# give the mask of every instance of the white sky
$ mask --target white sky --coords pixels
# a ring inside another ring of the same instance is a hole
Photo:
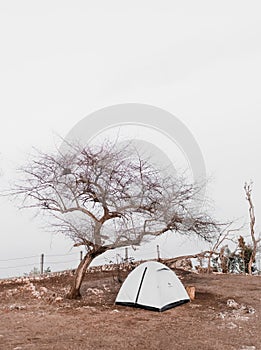
[[[16,1],[0,0],[0,111],[1,119],[0,142],[0,165],[3,183],[13,176],[13,169],[24,161],[32,146],[42,149],[51,149],[55,141],[54,133],[65,137],[74,125],[91,112],[110,105],[129,102],[150,104],[165,109],[180,119],[192,133],[199,144],[205,159],[208,174],[212,179],[209,189],[209,195],[214,201],[216,214],[222,219],[239,217],[248,220],[247,204],[244,198],[243,183],[251,178],[254,182],[253,199],[256,207],[257,231],[261,231],[260,219],[261,213],[261,191],[259,154],[261,149],[260,131],[261,93],[261,40],[260,1],[125,1]],[[0,260],[34,255],[47,254],[66,254],[72,245],[60,237],[52,237],[39,228],[40,222],[32,220],[32,215],[15,209],[14,204],[1,200],[1,231]],[[28,272],[29,268],[3,270],[3,266],[20,265],[22,261],[0,262],[0,276],[22,271]],[[175,254],[183,253],[188,247],[182,243],[182,247]]]

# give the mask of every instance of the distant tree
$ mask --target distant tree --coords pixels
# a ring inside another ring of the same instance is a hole
[[[212,258],[212,263],[216,270],[220,270],[224,273],[248,273],[248,267],[251,255],[253,251],[251,244],[246,244],[244,239],[241,235],[238,239],[238,244],[233,252],[227,245],[222,246],[219,251],[216,251],[216,256]],[[253,265],[252,268],[253,271]]]
[[[240,272],[240,265],[239,256],[235,251],[231,251],[231,249],[227,245],[220,247],[219,251],[216,252],[215,256],[213,256],[211,261],[213,268],[214,271],[220,271],[223,273],[236,273]]]
[[[249,258],[248,265],[247,263],[248,273],[252,275],[252,267],[256,257],[258,246],[259,241],[260,243],[260,239],[257,239],[255,233],[255,223],[256,219],[255,216],[254,207],[252,199],[252,187],[253,183],[252,182],[248,183],[246,182],[244,186],[245,193],[249,206],[249,210],[250,224],[249,222],[250,228],[250,232],[252,243],[252,251],[248,250]]]
[[[44,213],[51,215],[50,224],[55,231],[63,234],[73,240],[75,246],[86,246],[86,254],[77,268],[74,281],[68,294],[68,298],[79,298],[81,285],[87,268],[94,258],[108,250],[131,245],[138,245],[168,231],[177,232],[185,234],[194,234],[205,239],[210,239],[216,233],[218,226],[216,222],[202,207],[199,194],[201,189],[200,184],[189,184],[182,177],[165,175],[153,167],[148,160],[142,158],[137,151],[133,151],[130,146],[120,149],[105,141],[102,145],[82,147],[69,144],[65,153],[49,154],[37,152],[33,159],[27,165],[21,169],[21,181],[15,185],[10,194],[22,198],[22,208],[38,208]]]
[[[50,267],[47,267],[44,271],[45,274],[51,273],[52,272]]]
[[[28,273],[24,273],[24,276],[37,276],[41,274],[40,270],[36,267],[35,267]],[[51,269],[52,268],[48,267],[44,270],[44,273],[51,273]]]
[[[213,264],[216,269],[218,264],[218,260],[220,261],[222,266],[221,268],[223,272],[227,272],[228,268],[229,260],[230,255],[231,256],[232,252],[229,251],[228,245],[224,245],[224,242],[234,242],[234,238],[233,237],[234,233],[240,230],[240,228],[231,228],[233,222],[229,222],[223,229],[220,229],[216,237],[215,236],[212,242],[211,241],[211,246],[210,250],[205,252],[205,256],[207,257],[208,263],[208,271],[209,273],[212,269],[211,264]]]
[[[238,250],[239,248],[238,257],[239,267],[240,271],[244,272],[245,273],[249,273],[249,265],[253,251],[253,247],[249,244],[247,244],[242,236],[240,236],[238,240]],[[251,272],[252,274],[253,267],[253,263],[255,262],[255,258],[251,264]]]
[[[37,276],[40,275],[40,270],[36,267],[35,267],[28,273],[24,273],[24,276],[31,276],[29,277],[33,276]]]

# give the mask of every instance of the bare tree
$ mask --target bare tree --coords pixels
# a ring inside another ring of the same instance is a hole
[[[77,268],[73,284],[68,295],[69,298],[80,298],[80,289],[86,269],[94,258],[110,249],[132,245],[139,245],[145,241],[169,231],[175,231],[186,234],[192,233],[209,240],[217,229],[217,223],[202,209],[202,205],[199,201],[200,186],[196,184],[189,184],[182,178],[164,175],[158,170],[152,167],[149,161],[142,158],[136,151],[131,152],[129,148],[120,149],[106,142],[101,145],[84,147],[71,145],[65,154],[60,152],[53,155],[37,152],[32,161],[21,169],[23,179],[12,188],[11,194],[23,198],[22,207],[37,208],[51,215],[50,223],[55,230],[62,233],[73,240],[75,246],[84,245],[86,249],[86,254]]]
[[[237,228],[231,228],[233,222],[225,224],[220,224],[216,227],[217,229],[217,233],[210,242],[210,247],[208,250],[202,251],[198,253],[181,256],[173,257],[175,258],[164,259],[164,263],[170,265],[180,260],[198,258],[201,262],[203,259],[207,259],[207,269],[204,270],[209,274],[212,270],[211,263],[214,256],[220,259],[223,273],[226,270],[224,260],[224,256],[225,250],[227,246],[221,247],[221,245],[228,241],[235,243],[234,237],[234,232],[238,231],[243,227]]]
[[[256,257],[258,246],[258,244],[260,240],[255,237],[255,223],[256,219],[255,216],[254,207],[252,199],[252,188],[253,184],[252,181],[249,183],[245,183],[244,187],[246,198],[247,202],[248,200],[249,207],[250,227],[250,232],[252,243],[252,250],[253,248],[248,265],[248,273],[252,275],[252,267]]]

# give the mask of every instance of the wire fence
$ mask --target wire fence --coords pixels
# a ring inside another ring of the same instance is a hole
[[[74,269],[78,266],[83,257],[83,251],[78,251],[78,252],[63,254],[43,254],[4,259],[0,259],[0,279],[13,277],[34,275],[52,272],[56,272],[65,270]],[[107,252],[101,256],[95,259],[94,265],[117,264],[125,262],[130,262],[136,260],[143,260],[155,258],[160,259],[160,250],[158,245],[153,249],[147,250],[141,255],[134,258],[135,252],[132,248],[128,247]]]
[[[74,269],[78,266],[83,257],[84,253],[82,250],[77,252],[62,254],[43,254],[20,257],[4,259],[0,259],[0,279],[15,277],[35,275]],[[171,258],[170,253],[158,245],[153,248],[146,249],[146,251],[138,252],[131,247],[127,247],[115,250],[109,251],[98,257],[93,261],[92,266],[116,264],[127,262],[155,259],[159,260],[162,258]],[[261,253],[258,251],[256,258],[256,263],[258,274],[261,272]]]
[[[78,253],[68,253],[66,254],[43,254],[12,258],[4,259],[0,259],[0,278],[11,277],[25,275],[36,274],[40,274],[46,272],[50,272],[54,270],[59,270],[59,266],[62,269],[69,268],[73,268],[79,264],[82,255]]]

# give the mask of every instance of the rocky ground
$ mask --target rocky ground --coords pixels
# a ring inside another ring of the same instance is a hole
[[[261,350],[261,276],[251,276],[215,274],[200,274],[180,270],[176,270],[184,285],[196,287],[196,298],[191,302],[161,313],[128,307],[113,305],[120,286],[119,279],[124,279],[128,272],[121,272],[120,277],[115,271],[87,273],[82,288],[82,301],[71,301],[64,298],[73,277],[71,274],[63,274],[42,279],[31,279],[27,278],[12,280],[0,280],[0,349],[6,350],[11,349],[49,349],[77,349],[143,349],[207,350]]]

